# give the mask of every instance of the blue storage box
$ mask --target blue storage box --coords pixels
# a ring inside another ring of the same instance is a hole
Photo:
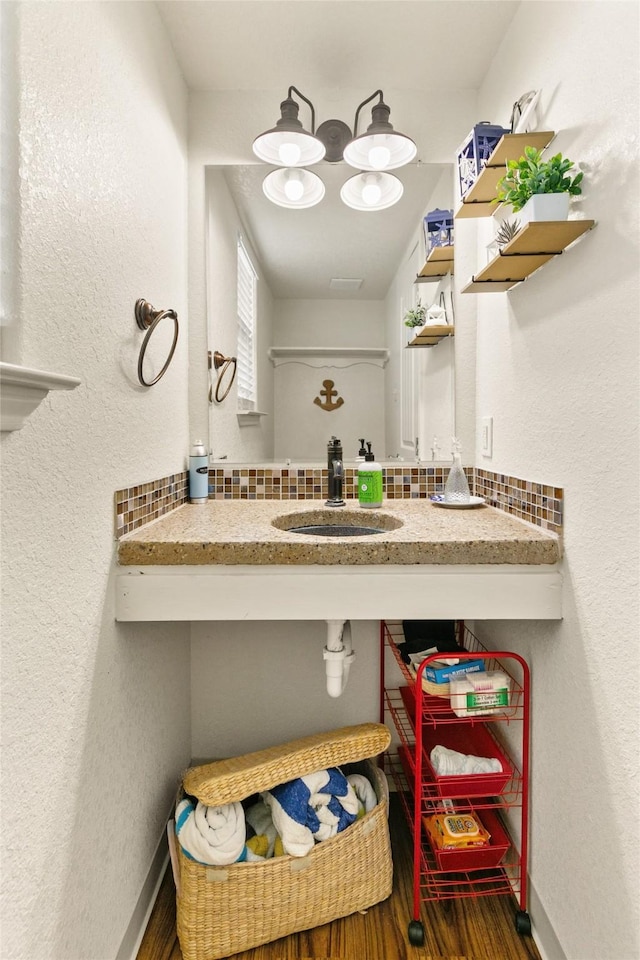
[[[424,218],[423,224],[424,228],[425,250],[427,254],[436,247],[451,246],[453,243],[453,210],[442,210],[437,208],[428,212]]]
[[[486,122],[482,122],[473,127],[471,131],[457,152],[457,163],[461,198],[464,198],[475,182],[502,136],[511,132],[509,128],[505,128]]]
[[[439,666],[437,661],[433,661],[425,667],[423,675],[427,679],[435,683],[447,683],[452,679],[462,677],[469,673],[481,672],[485,670],[485,663],[483,659],[464,659],[455,665],[447,664]]]

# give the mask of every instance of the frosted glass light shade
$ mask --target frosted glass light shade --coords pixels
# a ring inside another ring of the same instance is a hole
[[[346,181],[341,190],[340,195],[344,203],[351,208],[361,211],[373,211],[385,209],[395,204],[403,195],[403,185],[398,178],[385,172],[377,172],[360,173]]]
[[[298,209],[308,208],[315,205],[321,201],[325,193],[324,183],[317,175],[308,170],[297,168],[282,168],[273,171],[267,175],[263,182],[263,192],[268,199],[279,206]]]
[[[303,167],[319,162],[325,156],[326,148],[320,140],[311,134],[301,129],[295,130],[284,130],[280,127],[265,132],[255,139],[253,143],[253,151],[258,158],[269,164],[284,167]]]
[[[357,137],[346,146],[344,152],[344,159],[348,164],[361,170],[389,170],[398,168],[412,161],[416,155],[417,149],[416,144],[408,137],[394,131],[375,133],[368,132]]]

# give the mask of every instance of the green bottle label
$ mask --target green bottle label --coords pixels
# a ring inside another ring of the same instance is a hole
[[[480,692],[468,692],[466,695],[466,708],[470,711],[480,711],[484,709],[492,709],[498,707],[505,707],[509,705],[509,693],[507,688],[502,688],[494,691]]]
[[[360,470],[358,474],[358,495],[360,503],[380,503],[382,500],[382,471],[364,471]]]

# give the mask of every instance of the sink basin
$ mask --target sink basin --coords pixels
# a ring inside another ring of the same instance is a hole
[[[384,533],[384,528],[346,524],[311,524],[295,527],[289,527],[287,532],[302,534],[334,537],[345,536],[363,536]]]
[[[295,512],[279,516],[272,521],[272,525],[281,530],[304,535],[330,537],[352,537],[377,535],[397,529],[403,525],[401,521],[394,517],[377,511],[356,510],[345,508],[322,509],[318,509]]]

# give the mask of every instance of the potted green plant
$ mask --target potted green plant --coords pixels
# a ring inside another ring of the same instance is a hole
[[[405,314],[404,319],[404,325],[410,328],[425,326],[427,308],[421,304],[420,298],[418,300],[417,305],[413,308],[408,310]]]
[[[564,157],[559,153],[547,160],[542,160],[542,151],[529,146],[524,148],[524,155],[517,160],[508,160],[505,175],[498,181],[496,200],[511,204],[514,213],[521,212],[521,220],[523,226],[532,220],[566,220],[568,216],[570,197],[581,193],[582,171],[572,177],[569,172],[575,169],[572,161]]]

